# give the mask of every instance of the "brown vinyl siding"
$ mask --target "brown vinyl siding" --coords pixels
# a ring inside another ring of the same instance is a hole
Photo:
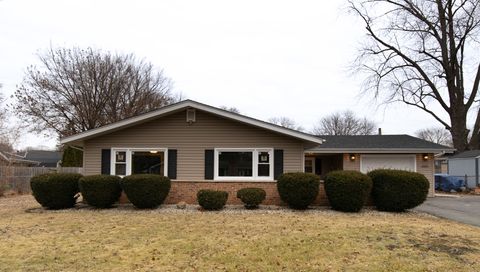
[[[303,141],[273,132],[197,110],[196,111],[196,122],[190,125],[186,121],[186,111],[182,111],[151,121],[85,141],[84,146],[85,153],[84,160],[85,175],[99,174],[101,170],[101,149],[112,148],[132,148],[136,147],[177,149],[177,180],[190,181],[204,181],[204,150],[218,148],[272,148],[284,150],[284,172],[303,171]]]

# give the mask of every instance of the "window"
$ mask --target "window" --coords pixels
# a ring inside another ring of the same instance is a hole
[[[132,151],[132,174],[157,174],[164,175],[164,153],[156,151]]]
[[[116,152],[115,153],[115,171],[116,175],[126,176],[126,152],[124,151],[118,151]]]
[[[219,152],[219,168],[218,175],[222,177],[253,177],[253,152]]]
[[[314,173],[314,162],[315,162],[313,157],[306,157],[304,163],[304,172],[307,173]]]
[[[273,180],[273,149],[215,149],[215,169],[214,167],[215,175],[214,180],[236,181],[239,180]]]
[[[114,148],[112,151],[112,167],[111,174],[113,175],[124,176],[134,174],[152,174],[167,175],[167,165],[166,160],[167,150],[163,149],[153,148],[149,149],[145,148],[134,148],[124,149]]]

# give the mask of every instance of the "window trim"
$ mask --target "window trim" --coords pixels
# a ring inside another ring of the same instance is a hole
[[[132,160],[132,151],[144,151],[142,152],[155,151],[164,152],[164,176],[168,176],[168,149],[166,148],[159,148],[157,147],[153,148],[143,147],[129,148],[125,148],[113,147],[115,148],[111,148],[110,173],[110,175],[115,175],[121,177],[123,177],[131,175],[132,169],[131,170]],[[115,172],[116,156],[116,152],[123,152],[121,151],[126,152],[126,174],[125,176],[121,175],[116,175]]]
[[[214,181],[274,181],[274,148],[214,148]],[[231,177],[219,176],[218,172],[219,170],[219,152],[252,152],[252,177],[240,176],[233,176]],[[258,167],[259,163],[258,160],[258,156],[260,152],[268,152],[270,157],[269,168],[269,176],[258,176]]]

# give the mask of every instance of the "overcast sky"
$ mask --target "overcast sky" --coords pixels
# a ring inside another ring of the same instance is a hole
[[[8,95],[13,93],[17,85],[21,83],[26,67],[37,62],[36,53],[51,46],[70,46],[91,47],[122,53],[133,53],[137,56],[153,63],[175,82],[175,91],[182,92],[185,97],[215,106],[234,106],[246,115],[265,120],[271,117],[284,116],[290,117],[309,130],[320,117],[336,111],[349,109],[361,116],[365,116],[377,122],[385,134],[412,134],[419,129],[436,125],[434,119],[418,110],[397,104],[377,109],[377,105],[370,98],[360,96],[362,76],[352,76],[348,68],[354,59],[365,34],[362,23],[345,9],[346,1],[192,1],[78,1],[0,0],[0,81],[3,85],[2,92]],[[56,138],[44,138],[34,134],[27,134],[21,141],[18,147],[42,145],[55,147]]]

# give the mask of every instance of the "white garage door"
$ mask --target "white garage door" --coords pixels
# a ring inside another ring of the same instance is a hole
[[[416,171],[416,160],[415,155],[362,155],[360,163],[361,172],[366,173],[372,170],[379,169],[395,169],[412,171]]]

